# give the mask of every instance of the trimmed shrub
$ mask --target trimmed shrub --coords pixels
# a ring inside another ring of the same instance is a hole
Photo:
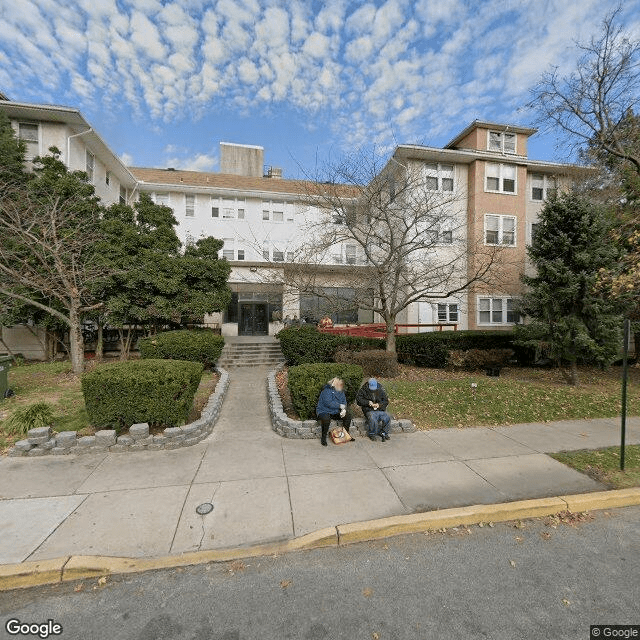
[[[399,370],[396,355],[379,349],[374,350],[354,351],[348,351],[338,350],[335,354],[334,358],[335,362],[354,364],[361,366],[365,376],[372,377],[393,377],[397,376]]]
[[[450,350],[466,351],[473,349],[487,350],[494,349],[513,349],[514,336],[512,332],[488,331],[445,331],[396,336],[396,346],[399,362],[422,367],[442,368],[446,366],[448,359],[448,354]]]
[[[53,406],[45,402],[39,402],[25,406],[16,408],[8,419],[4,423],[4,429],[8,434],[19,435],[26,435],[29,430],[44,427],[49,427],[53,424],[54,416]]]
[[[288,385],[294,408],[302,420],[315,418],[315,412],[320,392],[330,379],[338,377],[344,380],[347,399],[348,403],[352,403],[364,377],[362,367],[355,365],[336,363],[317,363],[313,364],[305,364],[293,367],[288,370]]]
[[[186,421],[203,372],[203,365],[199,363],[174,360],[149,359],[104,365],[82,376],[82,389],[86,408],[92,425],[101,428],[111,428],[118,431],[140,422],[147,422],[152,426],[178,426]]]
[[[449,362],[452,366],[469,370],[474,370],[492,367],[501,367],[506,365],[514,355],[513,349],[493,349],[487,350],[471,349],[467,351],[453,350],[449,353]]]
[[[213,368],[220,357],[224,344],[224,338],[206,329],[198,330],[179,330],[162,332],[150,337],[139,339],[138,346],[142,359],[162,359],[183,360],[202,363],[206,368]]]
[[[329,363],[333,361],[337,349],[347,350],[385,349],[385,341],[381,339],[327,334],[320,332],[314,325],[301,325],[283,329],[277,334],[285,360],[288,366],[297,366],[302,364],[319,363]]]

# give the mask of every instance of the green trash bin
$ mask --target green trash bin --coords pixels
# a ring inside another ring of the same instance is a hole
[[[8,396],[9,387],[8,378],[8,373],[11,365],[12,359],[10,356],[0,356],[0,400],[1,400]]]

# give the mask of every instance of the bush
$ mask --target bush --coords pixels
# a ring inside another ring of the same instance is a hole
[[[320,332],[314,325],[302,325],[295,327],[289,327],[282,330],[277,334],[286,363],[290,366],[297,366],[302,364],[319,363],[329,363],[333,361],[337,349],[347,350],[385,349],[385,341],[380,339],[328,334]]]
[[[453,350],[449,353],[449,363],[455,367],[470,370],[475,370],[484,368],[499,367],[505,366],[514,355],[513,349],[491,349],[487,350],[475,349],[471,349],[467,351]]]
[[[212,368],[220,357],[224,344],[224,338],[208,330],[181,330],[162,332],[156,335],[139,340],[138,346],[142,359],[162,359],[183,360],[202,363],[206,368]]]
[[[39,402],[26,406],[16,408],[8,419],[4,423],[4,428],[7,434],[20,435],[25,435],[31,429],[51,426],[54,418],[53,406],[45,402]]]
[[[302,420],[315,418],[315,412],[320,392],[330,379],[337,377],[343,378],[345,385],[345,392],[349,403],[353,402],[364,377],[362,367],[355,365],[336,363],[317,363],[313,364],[305,364],[288,369],[288,385],[294,408]]]
[[[203,371],[203,364],[174,360],[163,360],[149,359],[104,365],[82,376],[82,389],[86,407],[91,423],[97,428],[112,428],[118,431],[140,422],[147,422],[152,426],[178,426],[185,422],[192,405]]]
[[[446,366],[450,350],[466,351],[473,349],[487,350],[494,349],[512,349],[514,337],[513,332],[487,331],[445,331],[396,336],[396,346],[399,362],[423,367],[442,368]]]
[[[398,375],[398,365],[396,355],[379,349],[374,350],[356,351],[345,351],[341,350],[337,351],[334,357],[335,362],[354,364],[361,366],[365,376],[372,377],[394,377]]]

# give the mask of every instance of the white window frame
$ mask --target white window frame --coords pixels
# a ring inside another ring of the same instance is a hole
[[[119,193],[119,204],[126,205],[128,200],[128,193],[126,188],[121,185],[120,184]]]
[[[484,186],[485,192],[516,196],[518,195],[518,166],[510,163],[485,162],[485,167]],[[505,169],[508,167],[514,169],[514,191],[504,191]],[[488,186],[488,179],[497,177],[499,184],[498,189],[490,189]],[[498,167],[498,176],[488,176],[488,168],[493,165]]]
[[[543,174],[539,173],[531,173],[530,177],[529,198],[531,202],[538,203],[542,203],[547,200],[550,190],[555,190],[557,193],[558,187],[558,177],[554,175]],[[534,181],[534,177],[540,177],[543,179],[542,194],[542,199],[533,198]]]
[[[425,187],[427,191],[443,193],[454,193],[456,189],[456,165],[452,163],[429,162],[424,164],[425,179]],[[436,189],[426,186],[426,181],[430,178],[435,178],[437,182]],[[452,182],[452,189],[443,189],[443,180],[450,179]],[[451,172],[443,170],[442,166],[451,167]]]
[[[195,218],[196,204],[196,194],[185,194],[185,217]],[[190,200],[193,201],[191,205],[189,204]],[[191,214],[188,212],[191,211]]]
[[[95,155],[89,149],[85,149],[85,172],[87,175],[88,182],[94,183],[95,175]]]
[[[344,259],[346,264],[351,265],[356,265],[358,256],[358,244],[345,244],[344,251]]]
[[[284,223],[284,211],[282,210],[275,210],[275,209],[271,212],[272,222],[282,224],[280,223]]]
[[[511,155],[517,155],[517,134],[509,131],[499,131],[487,130],[487,150]],[[495,149],[491,147],[491,139],[492,135],[498,136],[500,142],[499,149]],[[512,137],[514,141],[513,150],[507,150],[505,146],[505,140],[507,136]]]
[[[18,139],[24,142],[26,146],[26,154],[25,159],[30,162],[34,157],[41,155],[41,128],[39,123],[25,121],[17,123],[18,130],[17,135]],[[21,127],[36,127],[36,134],[37,138],[35,140],[21,136]],[[30,145],[34,145],[36,148],[35,153],[31,154],[29,150]]]
[[[283,250],[275,249],[275,247],[272,251],[272,261],[275,262],[285,262],[285,251]]]
[[[484,215],[484,231],[483,240],[485,246],[492,246],[515,247],[517,246],[517,237],[518,225],[517,216],[511,215],[489,213]],[[498,243],[487,242],[487,235],[488,227],[487,223],[489,217],[498,218]],[[504,219],[512,219],[514,222],[514,230],[513,228],[514,242],[511,244],[504,244]]]
[[[106,186],[110,186],[111,182],[111,172],[108,170],[106,170],[105,175],[105,184]]]
[[[155,204],[166,206],[170,206],[170,192],[154,192],[154,200]],[[166,196],[166,202],[165,200],[164,196]]]
[[[460,304],[456,302],[445,302],[435,304],[435,315],[439,324],[458,324],[460,321]],[[443,310],[445,319],[441,321],[441,310]],[[455,313],[455,318],[451,318]],[[455,306],[455,310],[451,308]]]
[[[237,260],[240,261],[244,261],[245,259],[245,249],[237,249]]]
[[[477,324],[480,326],[512,326],[517,324],[517,321],[508,321],[509,306],[513,306],[515,300],[512,296],[496,295],[479,295],[477,298]],[[489,300],[489,310],[481,310],[481,300]],[[489,322],[481,321],[481,313],[489,313]],[[494,321],[495,314],[499,312],[502,315],[500,321]],[[498,300],[500,303],[500,310],[496,309],[497,305]]]
[[[269,209],[264,209],[263,207],[262,212],[262,220],[265,221],[270,221],[271,217],[271,213]]]
[[[528,245],[530,245],[533,243],[534,235],[534,227],[538,227],[540,224],[539,220],[534,222],[530,222],[528,225]]]

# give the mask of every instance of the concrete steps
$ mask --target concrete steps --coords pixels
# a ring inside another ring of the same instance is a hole
[[[241,342],[230,341],[226,343],[217,366],[224,368],[236,367],[267,366],[274,367],[284,361],[278,340],[244,340]]]

